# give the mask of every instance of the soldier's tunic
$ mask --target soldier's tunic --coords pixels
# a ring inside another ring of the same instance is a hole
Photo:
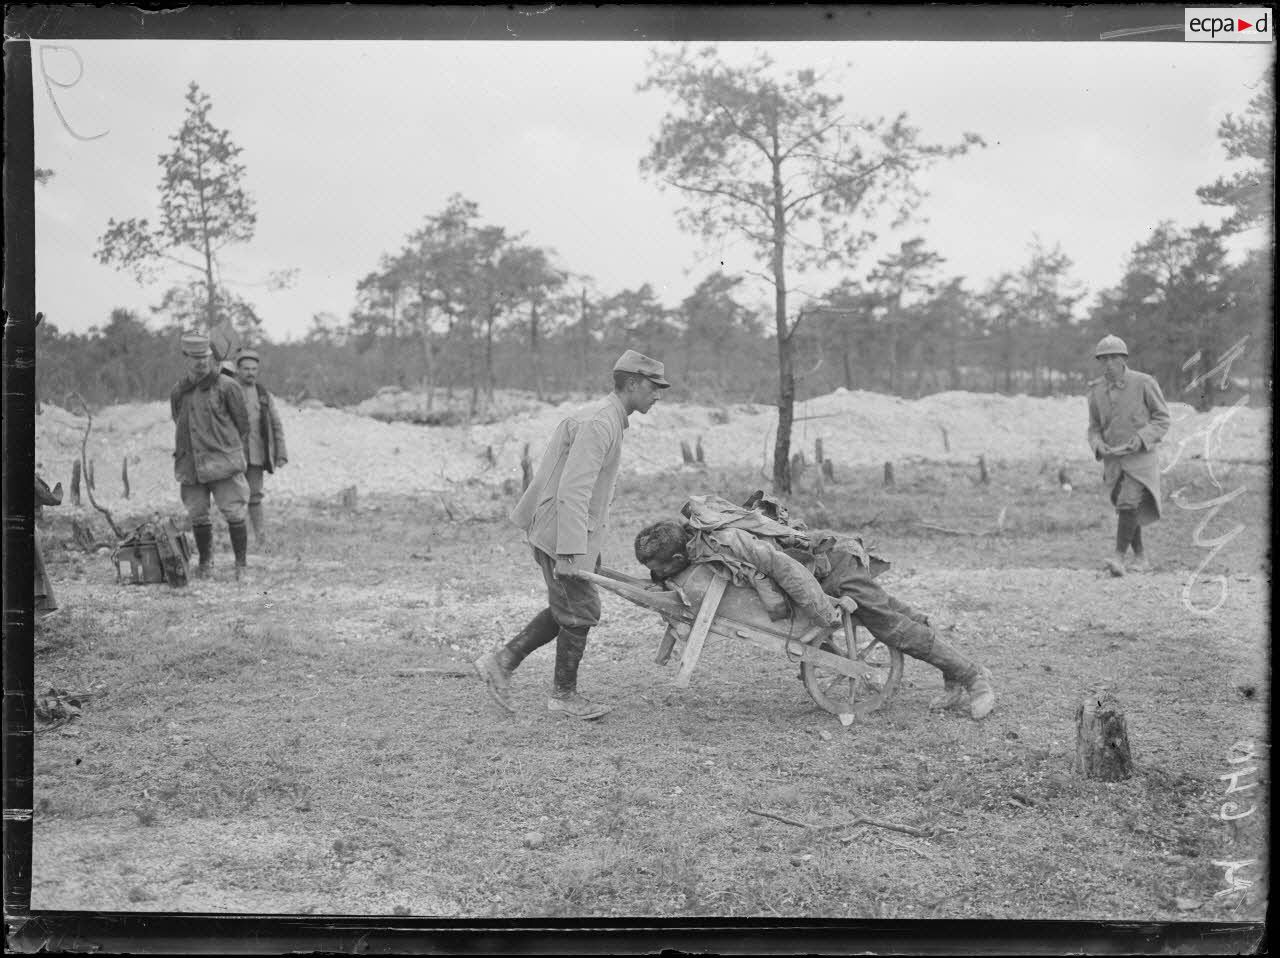
[[[600,603],[597,589],[588,581],[555,577],[553,570],[556,555],[582,556],[582,569],[596,569],[607,532],[610,508],[619,469],[624,433],[629,426],[627,412],[616,392],[595,405],[560,422],[531,481],[509,518],[524,531],[547,584],[550,607],[559,626],[567,628],[591,628],[600,622]]]
[[[1160,469],[1156,447],[1167,432],[1171,421],[1168,407],[1157,381],[1149,375],[1126,368],[1119,382],[1112,386],[1104,376],[1089,383],[1088,401],[1089,415],[1088,442],[1097,459],[1104,463],[1103,480],[1117,508],[1136,506],[1138,522],[1142,526],[1161,518]],[[1138,451],[1118,456],[1104,454],[1101,446],[1119,447],[1135,437],[1141,439],[1142,447]],[[1132,498],[1127,490],[1136,488],[1134,482],[1150,494]]]

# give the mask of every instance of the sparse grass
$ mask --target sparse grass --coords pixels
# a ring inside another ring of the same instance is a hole
[[[85,559],[82,577],[55,581],[64,610],[36,633],[36,688],[105,686],[73,726],[36,737],[35,908],[191,910],[194,881],[202,910],[484,916],[733,916],[1037,918],[1163,920],[1260,917],[1267,897],[1261,869],[1247,895],[1225,898],[1218,860],[1266,856],[1268,824],[1261,812],[1232,826],[1216,817],[1228,796],[1265,804],[1270,774],[1263,762],[1255,791],[1223,796],[1227,747],[1243,738],[1266,742],[1270,686],[1265,664],[1265,487],[1255,480],[1223,519],[1248,525],[1222,558],[1233,588],[1224,609],[1208,619],[1187,616],[1177,595],[1199,558],[1189,536],[1202,515],[1170,508],[1152,536],[1158,574],[1119,582],[1097,576],[1095,558],[1109,547],[1109,508],[1097,491],[1041,489],[1037,470],[993,465],[993,486],[979,488],[960,470],[901,464],[891,492],[870,469],[823,491],[826,525],[868,531],[895,563],[885,585],[931,613],[959,646],[995,669],[1001,704],[983,724],[925,710],[942,683],[935,672],[909,662],[906,685],[889,713],[846,730],[810,702],[791,665],[758,650],[710,642],[689,690],[675,690],[651,657],[660,633],[656,617],[611,596],[582,668],[583,690],[610,698],[618,710],[600,723],[557,722],[542,710],[553,654],[539,649],[516,676],[517,717],[503,718],[471,680],[408,671],[456,667],[516,629],[542,604],[536,570],[504,519],[509,501],[458,493],[468,521],[422,520],[414,502],[367,501],[355,515],[309,505],[277,509],[274,551],[250,558],[257,576],[248,586],[233,582],[229,562],[186,591],[118,586],[106,560]],[[1115,785],[1080,780],[1070,771],[1077,697],[1101,681],[1113,685],[1127,709],[1138,774]],[[714,491],[739,500],[763,482],[751,474],[688,470],[656,480],[623,479],[605,562],[635,572],[629,538],[645,520],[676,510],[686,494]],[[928,840],[872,828],[807,830],[746,814],[760,806],[815,825],[868,817],[937,830]],[[979,539],[930,533],[916,519],[977,529],[1007,506],[1005,530]],[[800,515],[823,514],[810,489],[790,499]],[[121,862],[147,881],[119,882]]]

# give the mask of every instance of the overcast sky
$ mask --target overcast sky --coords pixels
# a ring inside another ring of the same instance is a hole
[[[740,273],[760,267],[735,244],[709,249],[677,228],[674,213],[681,200],[641,177],[638,166],[667,104],[659,92],[636,93],[652,44],[639,42],[47,41],[33,42],[36,163],[56,173],[36,194],[38,306],[64,332],[104,323],[113,307],[129,307],[148,317],[164,286],[145,288],[92,258],[109,218],[156,217],[161,155],[183,120],[187,84],[194,79],[212,98],[211,120],[240,145],[259,219],[254,240],[225,254],[224,275],[252,284],[276,269],[298,269],[296,285],[285,292],[242,286],[276,340],[302,336],[317,312],[348,316],[356,283],[456,192],[478,203],[481,218],[555,251],[562,268],[590,275],[605,294],[651,282],[663,302],[673,307],[715,268]],[[925,179],[930,195],[916,221],[883,238],[880,255],[917,234],[946,259],[944,276],[965,276],[971,289],[1026,262],[1033,237],[1061,246],[1090,294],[1119,281],[1128,252],[1164,218],[1184,226],[1220,222],[1222,212],[1199,204],[1194,191],[1229,169],[1216,131],[1227,112],[1243,113],[1275,51],[1271,44],[1099,43],[793,42],[718,45],[725,57],[738,59],[764,48],[782,65],[824,71],[851,115],[878,117],[905,111],[927,141],[952,142],[967,130],[982,135],[988,148],[941,164]],[[817,293],[831,284],[816,276],[800,286]],[[756,282],[750,295],[767,302],[767,290]],[[875,256],[849,270],[865,275]]]

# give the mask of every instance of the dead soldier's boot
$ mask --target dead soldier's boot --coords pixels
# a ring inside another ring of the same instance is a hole
[[[247,572],[247,556],[248,534],[245,522],[241,520],[227,523],[235,560],[235,573],[237,581],[242,579]]]
[[[559,626],[548,607],[542,611],[529,622],[522,631],[496,652],[486,653],[473,662],[473,667],[478,677],[486,683],[487,689],[496,702],[509,712],[515,712],[509,700],[510,676],[528,654],[555,639],[559,631]]]
[[[612,711],[612,707],[592,702],[576,691],[578,667],[587,643],[588,629],[561,628],[557,637],[557,644],[553,691],[548,701],[548,711],[583,720],[597,719]]]
[[[213,532],[211,525],[194,525],[193,530],[198,556],[198,565],[194,571],[197,578],[205,578],[210,574],[213,563],[213,548],[212,544]]]
[[[979,720],[986,717],[994,708],[995,697],[990,670],[973,662],[935,634],[931,651],[927,658],[921,657],[944,673],[945,700],[955,699],[954,704],[959,704],[957,690],[962,690],[969,694],[969,709],[972,719]]]
[[[906,620],[905,624],[881,640],[884,644],[938,668],[943,673],[945,693],[942,699],[930,705],[933,709],[957,706],[964,692],[968,692],[970,700],[970,716],[976,720],[986,717],[994,707],[995,698],[990,671],[963,656],[932,629],[912,620]]]

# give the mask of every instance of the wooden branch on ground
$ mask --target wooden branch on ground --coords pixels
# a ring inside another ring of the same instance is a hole
[[[819,826],[824,829],[835,829],[852,828],[866,825],[895,831],[910,835],[914,837],[927,838],[931,836],[932,831],[919,829],[910,826],[900,825],[861,817],[851,821]],[[852,835],[840,841],[850,841],[854,839]]]
[[[394,669],[392,675],[399,677],[414,677],[422,675],[458,678],[464,678],[470,676],[471,672],[465,670],[457,669],[422,667]]]
[[[783,823],[803,828],[808,828],[813,827],[806,823],[793,819],[768,811],[749,808],[746,810],[751,814],[776,820]]]
[[[922,521],[918,521],[917,524],[924,528],[939,532],[953,535],[968,536],[975,536],[980,537],[995,534],[995,530],[961,530],[945,527]]]
[[[851,821],[814,825],[784,816],[767,810],[748,808],[750,814],[773,819],[793,826],[816,830],[823,830],[853,828],[865,825],[901,832],[916,837],[926,838],[931,836],[931,831],[860,817]],[[845,842],[853,840],[851,836],[840,840]]]

